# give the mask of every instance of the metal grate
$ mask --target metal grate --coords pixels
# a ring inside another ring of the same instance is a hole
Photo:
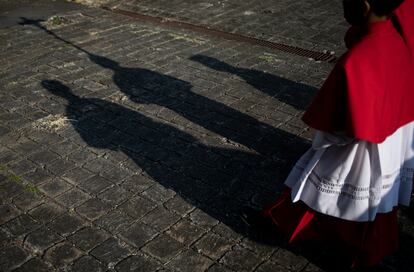
[[[256,38],[245,36],[238,34],[226,32],[209,28],[209,27],[182,22],[160,17],[150,16],[120,9],[112,9],[103,7],[104,9],[112,12],[155,24],[169,27],[183,29],[215,37],[218,37],[235,41],[248,43],[254,45],[278,50],[295,55],[313,59],[317,61],[323,61],[331,63],[336,62],[337,58],[336,56],[329,53],[320,52],[301,48],[280,43],[273,42]]]

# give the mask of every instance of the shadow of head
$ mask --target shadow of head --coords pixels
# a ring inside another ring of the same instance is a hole
[[[115,61],[105,57],[89,53],[88,52],[89,59],[96,64],[104,68],[113,69],[111,70],[117,69],[120,67],[118,63],[118,62]]]
[[[54,95],[62,97],[69,100],[73,99],[77,97],[75,94],[73,94],[69,87],[56,80],[43,80],[41,83],[42,87],[43,87],[48,91]]]
[[[31,25],[40,26],[40,23],[43,22],[44,22],[44,20],[38,19],[31,19],[24,17],[20,17],[20,21],[21,20],[18,24],[23,26],[27,25]]]
[[[204,55],[200,55],[198,54],[190,57],[189,59],[196,62],[200,63],[212,69],[219,71],[229,72],[233,72],[236,68],[230,65],[215,58]]]

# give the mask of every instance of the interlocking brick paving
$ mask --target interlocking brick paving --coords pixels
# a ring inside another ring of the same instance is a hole
[[[300,121],[301,115],[332,66],[295,56],[248,45],[176,30],[160,28],[95,8],[80,7],[75,11],[58,14],[62,20],[42,22],[34,18],[22,18],[20,25],[0,29],[1,60],[0,77],[0,271],[311,271],[337,271],[334,253],[301,246],[288,246],[278,233],[258,230],[248,225],[241,217],[246,207],[259,209],[266,203],[276,198],[283,186],[283,180],[293,163],[309,147],[310,131]],[[385,263],[395,271],[410,271],[412,264],[412,216],[404,211],[401,215],[402,249]]]

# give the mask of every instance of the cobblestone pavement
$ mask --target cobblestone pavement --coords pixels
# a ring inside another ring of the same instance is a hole
[[[190,1],[182,0],[109,0],[102,1],[102,5],[149,15],[170,18],[199,25],[207,26],[211,28],[258,38],[314,50],[336,52],[338,56],[344,51],[343,36],[347,28],[346,22],[342,17],[342,0],[329,1],[323,0],[303,0],[299,1],[283,0],[241,0],[194,0]]]
[[[307,59],[244,44],[157,27],[98,9],[84,7],[44,22],[31,18],[22,18],[21,25],[0,29],[1,62],[0,81],[0,271],[260,271],[338,271],[334,253],[321,249],[309,248],[304,245],[288,246],[276,231],[259,231],[249,226],[241,217],[245,207],[258,208],[277,197],[285,176],[294,162],[309,146],[310,132],[299,120],[304,109],[331,68],[331,64],[314,62]],[[413,229],[411,213],[403,212],[401,216],[401,251],[384,263],[393,271],[410,271],[413,263]]]

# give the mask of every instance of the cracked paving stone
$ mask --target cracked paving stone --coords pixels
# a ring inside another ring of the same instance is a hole
[[[155,230],[141,222],[136,222],[127,229],[120,234],[123,239],[128,243],[138,248],[139,248],[145,244],[158,234]]]
[[[57,267],[61,267],[66,265],[70,263],[74,260],[80,257],[80,256],[84,253],[69,243],[67,242],[63,242],[58,244],[57,244],[47,250],[44,256],[44,259],[48,262],[52,264]]]
[[[23,249],[17,246],[13,245],[0,249],[0,271],[10,271],[23,263],[29,258],[29,254]]]
[[[80,230],[68,238],[76,245],[76,246],[85,251],[88,251],[92,249],[109,238],[109,234],[102,230],[92,227],[87,227],[85,228]]]
[[[72,185],[62,179],[58,178],[55,178],[39,186],[39,189],[43,192],[50,197],[55,197],[67,191],[73,187]]]
[[[168,210],[162,207],[158,207],[143,217],[142,220],[145,223],[159,231],[164,230],[168,228],[180,220],[180,216],[174,213],[169,212]]]
[[[23,236],[36,229],[40,227],[41,225],[31,218],[30,216],[26,214],[22,214],[22,215],[5,224],[4,225],[4,226],[8,231],[10,233],[14,236],[18,237],[19,236]]]
[[[78,185],[80,187],[90,194],[94,195],[98,194],[108,188],[112,186],[112,183],[111,183],[106,179],[98,175],[96,175],[86,180],[80,182]]]
[[[92,221],[95,220],[103,215],[107,213],[107,211],[111,208],[110,205],[97,198],[92,198],[76,208],[76,211],[81,215]]]
[[[190,245],[191,244],[196,240],[200,238],[205,232],[205,230],[192,223],[188,220],[184,219],[182,219],[168,230],[166,233],[173,237],[173,238],[186,245]]]
[[[64,213],[64,214],[48,224],[48,227],[52,229],[62,236],[67,236],[71,234],[85,226],[86,222],[74,213]]]
[[[302,269],[306,266],[308,262],[303,256],[297,255],[287,250],[280,248],[271,256],[270,260],[275,263],[279,264],[291,270],[293,270],[298,271]]]
[[[35,252],[41,253],[42,252],[46,249],[53,245],[62,240],[62,237],[57,234],[53,231],[48,228],[44,227],[39,228],[41,229],[36,230],[28,235],[25,241],[25,245],[32,249]]]
[[[89,195],[78,189],[74,188],[73,188],[68,191],[62,194],[55,199],[64,206],[68,208],[71,208],[79,205],[87,201],[90,197]]]
[[[143,251],[158,259],[164,263],[168,262],[171,258],[177,255],[184,247],[184,245],[176,240],[165,234],[161,234],[152,240],[142,248]]]
[[[135,271],[143,272],[147,272],[160,271],[158,270],[161,266],[157,262],[146,256],[138,255],[133,255],[124,260],[123,260],[118,264],[116,265],[115,269],[120,272]]]
[[[257,265],[261,263],[261,258],[252,252],[244,248],[239,247],[241,246],[235,246],[231,251],[227,252],[220,262],[224,264],[234,270],[239,271],[253,271],[253,270]]]
[[[45,203],[31,210],[29,213],[34,219],[43,223],[47,223],[49,222],[60,215],[64,213],[64,210],[59,206],[53,203]]]
[[[119,206],[119,209],[126,213],[130,216],[136,219],[140,219],[141,218],[146,214],[156,208],[156,204],[151,201],[141,197],[137,196],[136,196]]]
[[[7,205],[0,205],[0,224],[3,224],[8,221],[20,215],[20,211],[14,207],[10,205],[6,204]]]
[[[73,264],[70,270],[72,272],[103,272],[107,271],[107,266],[104,265],[94,258],[90,256],[85,256],[76,260]]]
[[[170,267],[175,270],[182,272],[205,271],[214,262],[193,250],[190,249],[186,251],[175,257],[168,265]]]
[[[213,259],[213,260],[217,260],[222,256],[228,251],[231,249],[234,244],[227,240],[228,239],[223,238],[216,234],[212,233],[208,233],[200,239],[194,246],[194,247],[205,255]]]
[[[34,272],[32,271],[41,272],[47,272],[55,270],[48,264],[44,262],[38,258],[32,258],[17,269],[13,271],[18,272]]]
[[[116,234],[126,229],[133,223],[134,219],[131,217],[118,211],[112,211],[107,214],[101,217],[95,221],[93,222],[102,228],[112,233]]]
[[[111,237],[103,243],[95,248],[90,252],[91,255],[95,257],[99,260],[107,264],[112,263],[116,263],[128,256],[130,254],[130,250],[127,246],[122,243],[117,239]]]

